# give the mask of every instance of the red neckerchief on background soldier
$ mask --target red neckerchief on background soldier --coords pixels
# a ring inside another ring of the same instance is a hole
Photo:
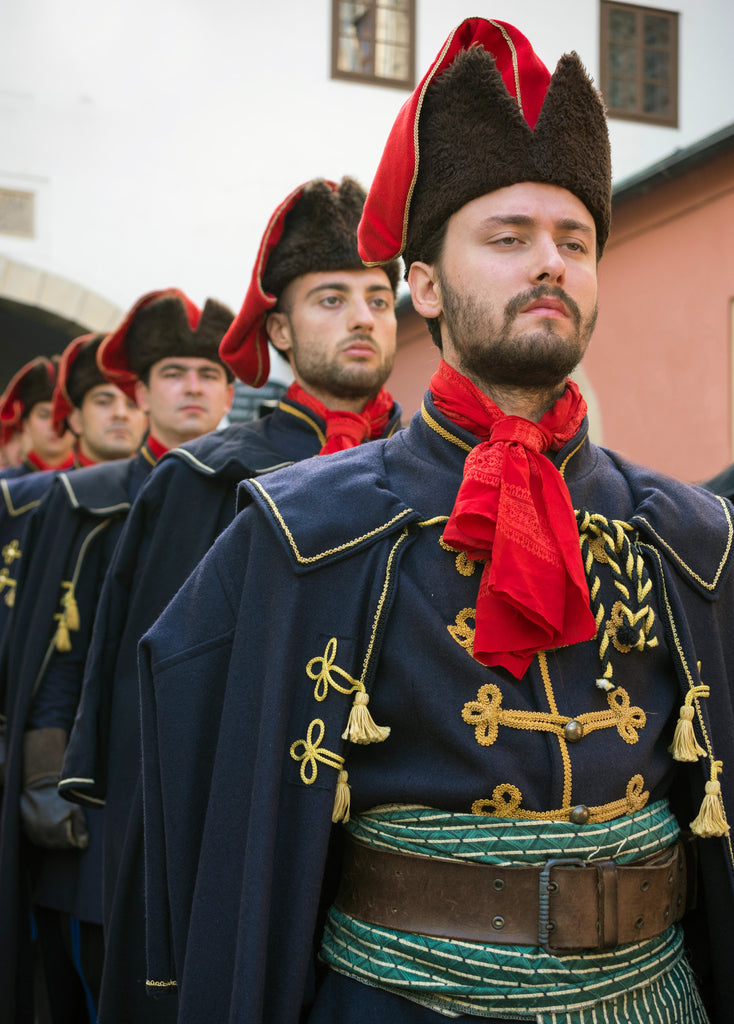
[[[29,451],[25,457],[25,461],[31,465],[38,471],[49,471],[47,470],[62,471],[74,468],[75,464],[73,451],[60,463],[50,465],[40,458],[37,453],[33,451]]]
[[[373,399],[367,402],[362,411],[358,413],[342,410],[330,410],[323,403],[307,392],[296,381],[289,386],[286,397],[307,407],[325,421],[326,441],[319,454],[327,454],[358,446],[364,441],[378,438],[382,436],[389,420],[393,405],[393,399],[389,392],[382,388]]]
[[[520,679],[536,652],[591,639],[596,631],[580,549],[578,529],[568,489],[555,465],[541,453],[559,449],[576,434],[586,413],[586,404],[575,383],[568,379],[564,393],[537,423],[505,413],[485,394],[443,360],[429,384],[437,408],[453,422],[481,439],[465,460],[463,480],[442,538],[449,546],[465,551],[472,560],[485,560],[477,599],[473,656],[484,665],[500,665]]]

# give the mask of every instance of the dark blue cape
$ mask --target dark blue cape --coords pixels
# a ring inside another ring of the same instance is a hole
[[[33,702],[49,666],[65,677],[65,661],[76,663],[76,687],[65,686],[64,697],[73,704],[66,728],[73,719],[74,691],[78,696],[79,670],[90,635],[100,581],[111,556],[124,517],[154,460],[145,445],[136,457],[57,474],[42,503],[30,515],[23,541],[28,557],[21,559],[17,595],[0,654],[0,688],[3,692],[8,725],[6,779],[0,823],[0,949],[0,991],[12,993],[17,951],[16,941],[26,928],[29,895],[25,871],[33,854],[20,830],[18,807],[22,776],[22,742]],[[56,641],[62,582],[76,579],[80,628],[69,632],[72,650],[60,657]],[[38,707],[36,725],[61,724],[52,717],[58,712]],[[91,887],[101,892],[101,879],[97,871],[97,881],[90,879]],[[93,859],[91,848],[83,857]]]
[[[107,944],[100,1008],[102,1016],[112,1008],[120,1018],[141,1022],[149,1014],[159,1019],[171,1006],[156,1007],[145,994],[144,975],[143,879],[138,690],[136,651],[140,639],[235,515],[237,483],[245,478],[263,475],[318,454],[325,440],[324,423],[307,408],[285,397],[274,411],[263,418],[209,434],[168,453],[150,475],[129,513],[102,590],[85,668],[81,702],[67,750],[60,790],[67,798],[91,807],[104,805],[105,853],[104,915]],[[385,435],[399,428],[400,407],[394,405]]]
[[[456,684],[445,625],[425,626],[432,603],[442,603],[444,590],[476,597],[476,580],[461,582],[445,552],[441,570],[439,538],[459,487],[465,454],[477,441],[441,416],[426,396],[426,412],[395,438],[241,485],[239,514],[140,644],[149,987],[155,992],[178,986],[180,1024],[206,1020],[294,1024],[313,997],[321,916],[334,890],[339,833],[330,822],[341,757],[356,790],[441,807],[461,785],[466,739],[456,731],[454,748],[428,748],[417,766],[402,752],[419,750],[421,737],[444,736],[453,728],[441,706],[443,689]],[[696,815],[714,757],[723,761],[722,795],[731,819],[734,720],[730,684],[734,639],[728,621],[734,596],[731,563],[734,534],[731,505],[703,491],[647,471],[587,442],[585,428],[553,460],[564,472],[575,507],[627,523],[653,584],[664,650],[619,658],[618,674],[630,666],[629,691],[643,690],[648,717],[665,708],[655,749],[644,751],[654,774],[654,796],[667,795],[684,825]],[[734,905],[732,850],[727,838],[700,841],[703,909],[686,924],[697,968],[711,972],[702,985],[723,1021],[734,997],[727,945]],[[341,739],[351,702],[333,696],[318,704],[304,668],[332,636],[338,640],[338,668],[364,682],[377,723],[394,729],[388,742],[353,748]],[[676,765],[665,753],[662,726],[688,689],[699,660],[711,695],[700,705],[711,748],[697,765]],[[553,668],[570,692],[583,684],[584,699],[591,695],[599,644],[591,642],[552,652]],[[620,742],[623,762],[606,773],[578,746],[589,787],[602,793],[641,768],[635,746]],[[468,659],[456,664],[474,678],[539,693],[536,665],[520,683]],[[530,748],[540,775],[550,749],[538,733]],[[310,761],[294,761],[293,744],[312,736]],[[425,620],[411,619],[411,607],[420,602]],[[512,760],[515,740],[506,741],[502,757]]]

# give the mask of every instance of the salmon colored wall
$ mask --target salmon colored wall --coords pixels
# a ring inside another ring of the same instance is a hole
[[[652,192],[614,207],[611,238],[600,265],[599,321],[583,366],[600,405],[603,443],[640,462],[689,481],[704,481],[731,461],[731,348],[730,305],[734,296],[734,157],[733,153],[706,164],[676,180],[663,183]]]

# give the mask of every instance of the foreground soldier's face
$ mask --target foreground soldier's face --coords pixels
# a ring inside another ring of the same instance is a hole
[[[522,386],[551,384],[571,372],[585,351],[596,317],[597,281],[596,235],[593,217],[577,197],[562,188],[536,183],[520,183],[479,197],[459,209],[448,221],[442,254],[437,264],[412,264],[409,278],[415,306],[423,316],[440,317],[445,359],[459,369],[492,384]]]
[[[290,362],[297,381],[329,407],[359,410],[383,385],[393,366],[396,343],[396,323],[393,292],[387,274],[379,269],[319,272],[302,275],[290,283],[281,297],[282,312],[270,314],[267,330],[273,343]]]

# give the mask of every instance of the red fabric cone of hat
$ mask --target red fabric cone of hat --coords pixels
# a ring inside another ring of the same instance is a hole
[[[52,419],[54,428],[61,437],[67,428],[66,419],[73,408],[80,406],[84,396],[88,390],[104,382],[105,378],[96,364],[96,352],[104,337],[103,334],[90,333],[75,338],[64,350],[60,358],[56,380],[52,398]]]
[[[276,306],[279,297],[266,291],[263,285],[263,277],[270,256],[282,237],[287,213],[296,205],[309,182],[300,185],[289,194],[273,213],[263,234],[247,292],[241,308],[223,339],[220,348],[220,356],[240,380],[253,387],[262,387],[268,379],[270,365],[267,333],[265,326],[267,313]],[[334,182],[326,181],[327,185],[334,189],[338,188]]]
[[[611,162],[604,104],[575,52],[562,56],[552,77],[524,35],[508,23],[478,18],[466,19],[449,36],[422,81],[403,106],[392,129],[366,201],[358,233],[360,254],[366,264],[375,266],[402,254],[407,268],[431,249],[428,243],[442,225],[466,203],[488,192],[525,181],[551,184],[572,192],[586,205],[595,221],[599,256],[608,235],[611,205]]]
[[[22,418],[29,413],[33,405],[39,402],[51,400],[56,378],[58,357],[48,358],[40,355],[21,367],[11,379],[0,399],[0,443],[7,444],[15,433],[20,430]]]

